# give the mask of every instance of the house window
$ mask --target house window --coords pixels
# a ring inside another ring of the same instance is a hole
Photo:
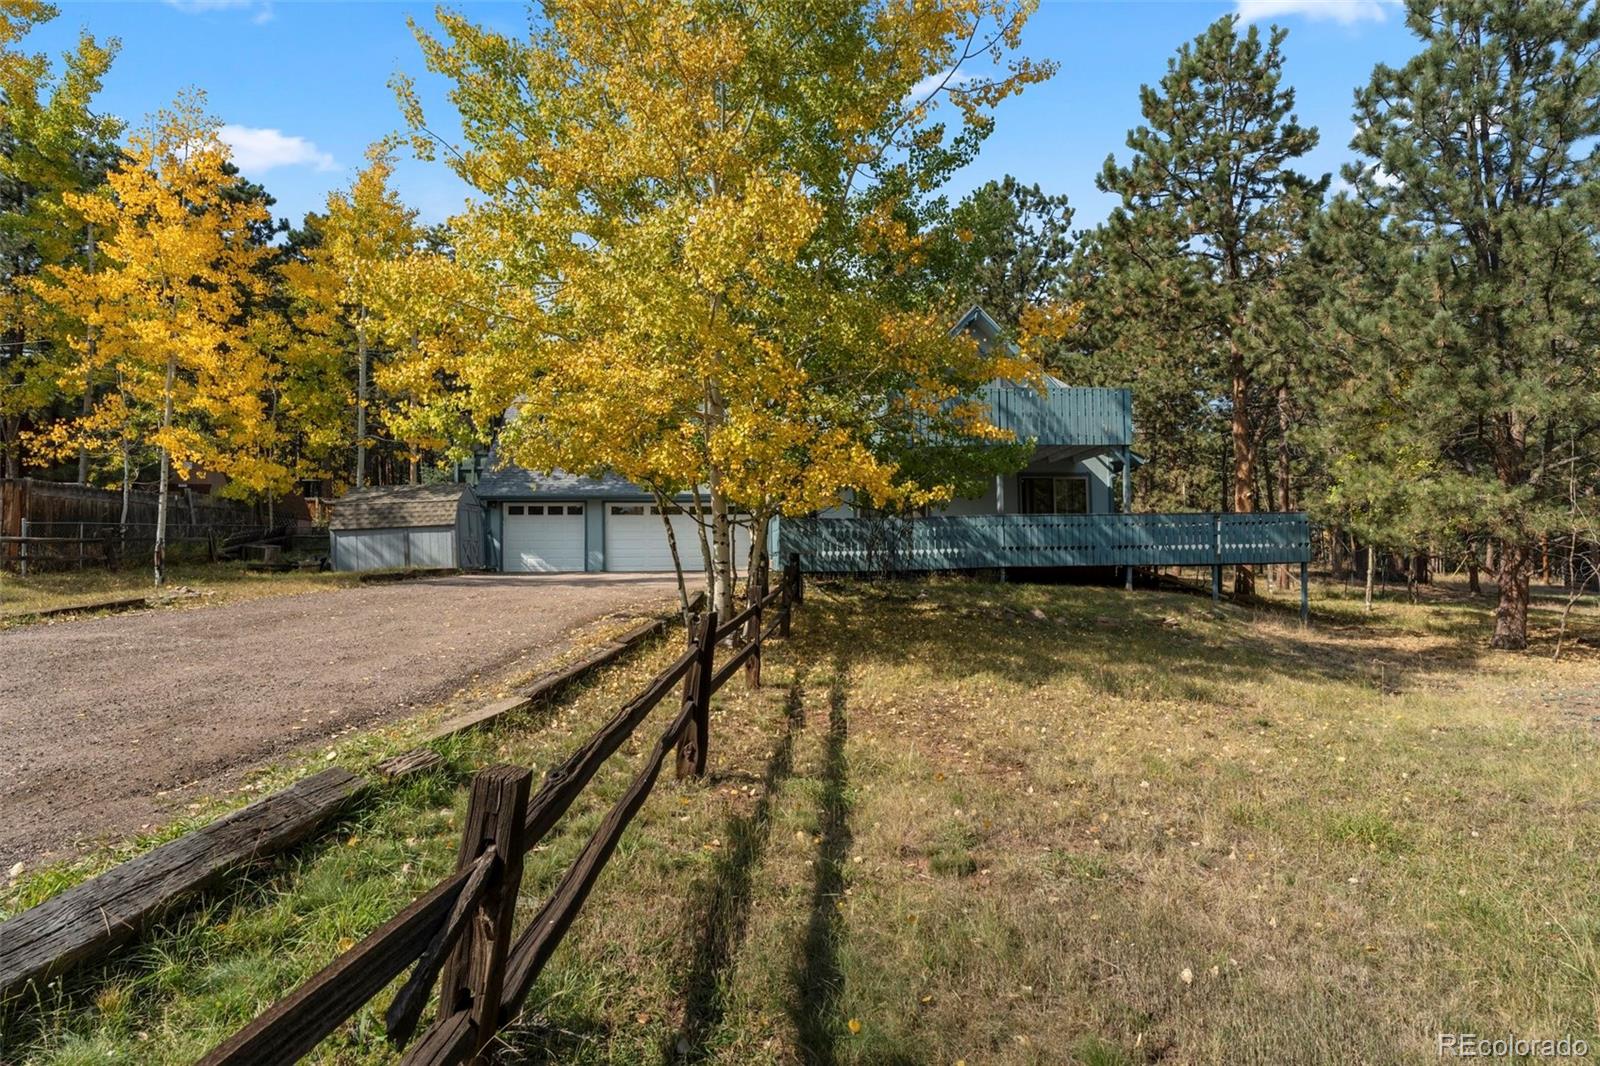
[[[1088,479],[1082,476],[1019,476],[1020,514],[1089,514]]]
[[[520,516],[525,514],[525,510],[523,505],[509,505],[507,508],[508,515],[515,516]]]
[[[543,515],[545,512],[543,505],[529,505],[527,509],[527,514],[532,515]]]
[[[584,507],[580,504],[575,505],[566,505],[566,514],[580,516],[584,514]]]
[[[610,506],[610,514],[620,516],[642,516],[646,513],[644,505],[622,505],[614,504]]]

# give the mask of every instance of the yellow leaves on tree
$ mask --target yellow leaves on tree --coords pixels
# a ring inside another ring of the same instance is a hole
[[[68,194],[67,203],[101,232],[96,270],[74,265],[51,269],[39,282],[39,293],[67,314],[88,325],[94,341],[74,340],[78,371],[116,378],[118,388],[78,425],[83,432],[103,434],[102,415],[139,419],[151,424],[150,440],[160,453],[162,487],[156,549],[157,584],[162,581],[166,487],[173,463],[186,470],[220,471],[230,476],[229,492],[286,492],[289,473],[272,459],[274,426],[266,403],[274,379],[270,362],[245,324],[250,303],[266,296],[259,269],[267,251],[250,240],[250,225],[268,220],[259,202],[233,196],[241,180],[225,169],[229,154],[199,94],[189,94],[130,138],[126,159],[94,194]]]
[[[930,410],[1027,360],[947,336],[948,318],[906,303],[878,281],[880,264],[892,275],[920,255],[917,203],[987,131],[993,104],[1049,71],[1009,56],[1032,4],[986,0],[759,2],[736,5],[625,0],[612,5],[546,2],[527,39],[511,38],[444,11],[442,39],[417,31],[427,64],[451,83],[466,143],[450,149],[450,164],[481,196],[452,226],[454,254],[447,264],[416,258],[392,272],[387,284],[401,324],[475,392],[470,409],[482,420],[514,405],[518,415],[501,437],[503,455],[530,468],[615,472],[663,493],[707,489],[717,603],[732,607],[731,510],[752,515],[759,548],[767,517],[826,508],[852,492],[880,502],[905,502],[930,492],[901,476],[879,445],[883,418],[895,411]],[[430,158],[438,146],[415,88],[403,80],[398,88],[418,152]],[[462,321],[473,323],[472,344],[459,345]],[[952,137],[942,116],[953,112],[959,130]],[[976,59],[992,73],[958,70]],[[448,296],[417,281],[426,273]]]

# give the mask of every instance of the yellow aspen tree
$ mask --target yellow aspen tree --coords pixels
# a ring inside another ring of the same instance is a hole
[[[74,265],[49,269],[37,287],[46,300],[89,325],[97,342],[76,341],[77,355],[114,369],[121,384],[116,400],[129,417],[151,424],[150,442],[159,453],[160,483],[153,560],[155,585],[165,583],[168,493],[172,468],[228,474],[230,494],[275,493],[287,489],[288,472],[272,458],[275,428],[267,406],[276,371],[244,316],[245,307],[262,302],[266,294],[262,265],[270,251],[251,240],[251,226],[268,221],[265,208],[257,200],[230,196],[242,180],[226,166],[229,152],[218,136],[219,123],[205,112],[203,95],[190,91],[131,136],[124,162],[109,174],[104,188],[91,194],[68,194],[67,203],[101,232],[96,270]],[[96,429],[96,414],[80,420],[83,433]]]
[[[320,238],[303,263],[286,268],[292,292],[306,317],[300,324],[310,343],[346,348],[355,363],[356,383],[354,406],[354,487],[361,488],[367,483],[374,368],[372,347],[377,331],[374,321],[378,299],[374,276],[383,265],[406,256],[423,237],[414,210],[406,205],[390,185],[394,165],[390,145],[380,142],[368,148],[366,166],[357,174],[349,189],[330,193],[325,216],[317,221]]]
[[[1015,54],[1032,3],[1013,0],[852,0],[585,4],[544,2],[526,38],[513,38],[441,10],[442,37],[416,31],[428,67],[447,81],[464,137],[446,159],[479,196],[451,225],[454,252],[445,263],[407,263],[396,272],[428,270],[431,285],[395,280],[410,300],[397,323],[428,341],[430,317],[472,322],[470,346],[442,351],[482,421],[515,406],[518,415],[501,434],[501,454],[532,469],[612,470],[663,495],[704,491],[703,539],[712,602],[729,613],[734,593],[733,523],[751,524],[759,565],[769,518],[832,506],[848,494],[878,502],[929,502],[950,492],[906,478],[877,444],[893,425],[950,421],[972,435],[990,432],[977,408],[958,402],[986,379],[1032,375],[1027,353],[946,336],[952,309],[923,305],[892,280],[925,253],[919,206],[988,134],[995,105],[1050,70]],[[428,158],[440,147],[417,91],[402,79],[397,86],[417,151]]]

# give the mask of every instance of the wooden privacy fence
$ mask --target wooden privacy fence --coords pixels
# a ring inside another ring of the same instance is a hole
[[[748,607],[722,623],[711,609],[700,616],[686,650],[560,765],[548,772],[542,785],[530,796],[531,770],[501,765],[480,772],[473,782],[456,871],[205,1057],[205,1066],[279,1065],[302,1057],[410,967],[412,973],[393,1000],[385,1017],[386,1034],[398,1048],[410,1044],[436,983],[440,1002],[434,1023],[406,1050],[404,1064],[449,1064],[473,1059],[516,1014],[576,916],[628,825],[651,792],[668,754],[675,751],[678,777],[703,775],[709,743],[709,708],[712,695],[742,669],[749,687],[759,687],[763,644],[773,635],[788,636],[793,608],[803,599],[798,559],[791,557],[776,591],[769,592],[765,572],[757,579]],[[528,925],[513,937],[513,922],[525,854],[548,834],[598,771],[681,681],[681,696],[676,714],[650,751],[645,764]],[[715,661],[719,645],[737,633],[743,640],[719,667]]]

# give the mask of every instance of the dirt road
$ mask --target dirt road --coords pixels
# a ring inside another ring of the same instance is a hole
[[[596,575],[472,575],[268,598],[232,605],[144,612],[0,631],[0,870],[63,854],[99,839],[118,839],[182,810],[182,804],[229,786],[245,769],[318,742],[351,726],[395,719],[436,704],[478,675],[483,679],[532,669],[566,649],[574,630],[613,612],[666,607],[674,584],[668,576]]]

